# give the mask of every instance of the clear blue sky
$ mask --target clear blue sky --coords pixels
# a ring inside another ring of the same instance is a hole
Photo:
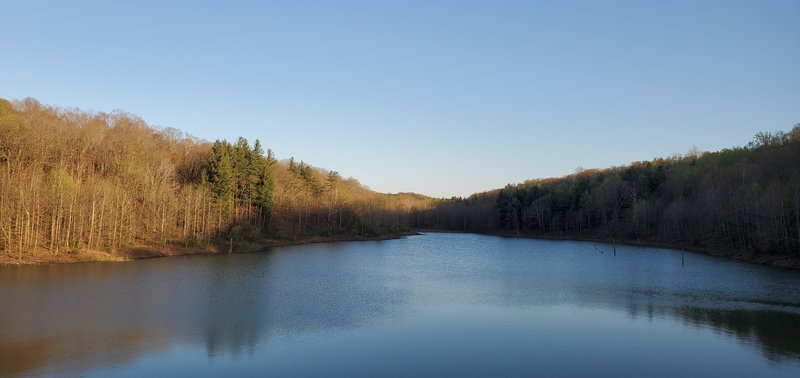
[[[563,176],[579,167],[604,167],[686,152],[694,146],[707,151],[747,143],[756,131],[786,129],[800,121],[800,1],[477,1],[281,1],[277,2],[75,1],[4,1],[0,9],[0,97],[11,99],[34,97],[46,104],[108,112],[118,108],[140,116],[153,126],[174,127],[204,139],[258,138],[281,158],[292,157],[357,178],[372,189],[387,192],[413,191],[436,196],[466,195],[530,178]]]

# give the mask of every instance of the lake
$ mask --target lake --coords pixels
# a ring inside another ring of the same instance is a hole
[[[40,266],[0,267],[0,376],[400,376],[683,376],[800,377],[800,272],[745,263],[667,249],[445,233],[431,233],[394,240],[367,242],[343,242],[276,248],[266,252],[161,258],[125,263],[92,263]]]

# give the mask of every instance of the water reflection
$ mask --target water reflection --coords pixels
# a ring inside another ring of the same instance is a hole
[[[388,289],[372,276],[369,281],[335,262],[335,256],[318,256],[325,260],[304,266],[293,259],[285,260],[286,253],[159,259],[122,264],[83,264],[67,266],[9,267],[0,270],[0,302],[5,304],[0,313],[0,376],[70,371],[77,372],[96,366],[108,366],[133,359],[175,344],[204,346],[208,356],[253,354],[259,344],[267,343],[272,335],[305,333],[344,328],[355,328],[387,314],[400,312],[391,308],[403,303],[405,293],[400,289]]]
[[[452,334],[463,333],[491,339],[497,324],[480,318],[481,308],[493,310],[565,307],[580,310],[602,309],[627,317],[716,332],[762,354],[767,360],[800,365],[800,278],[796,272],[748,265],[688,254],[682,266],[679,252],[617,246],[617,256],[596,254],[591,244],[495,238],[475,235],[435,234],[385,242],[340,243],[284,248],[269,252],[224,256],[195,256],[157,259],[127,263],[109,263],[0,268],[0,376],[55,373],[74,375],[130,363],[176,348],[200,348],[211,361],[225,356],[255,358],[275,349],[276,340],[308,343],[316,337],[339,336],[370,330],[389,333],[398,324],[413,324],[412,332],[433,334],[443,327],[452,328]],[[457,309],[471,307],[483,329],[460,329]],[[583,343],[579,335],[564,335],[562,343]],[[442,320],[424,315],[443,309],[448,315]]]
[[[765,357],[772,361],[791,360],[800,361],[800,316],[795,313],[765,310],[733,310],[689,308],[680,308],[671,310],[671,315],[683,321],[693,327],[709,327],[734,337],[741,342],[753,344],[759,346]]]
[[[243,266],[232,259],[221,259],[220,263],[211,265],[210,278],[207,282],[206,292],[208,296],[205,306],[200,312],[205,316],[202,330],[208,357],[214,357],[224,352],[238,355],[244,351],[251,355],[254,351],[259,339],[267,333],[269,325],[266,309],[271,302],[269,287],[265,287],[263,276],[269,269],[268,259],[255,259],[252,263]]]

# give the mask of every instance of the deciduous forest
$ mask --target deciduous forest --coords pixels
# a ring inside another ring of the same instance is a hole
[[[464,198],[444,200],[428,211],[416,227],[559,238],[571,238],[678,247],[759,262],[791,266],[800,256],[800,123],[788,132],[759,132],[747,146],[730,148],[715,152],[692,151],[686,155],[655,159],[607,169],[585,169],[564,177],[532,180]]]
[[[432,199],[412,194],[387,195],[371,191],[353,179],[294,160],[279,161],[256,140],[251,144],[246,140],[205,142],[171,128],[159,129],[151,127],[138,117],[123,112],[93,113],[43,105],[32,99],[14,102],[0,99],[0,252],[7,261],[60,261],[59,256],[65,257],[104,253],[124,256],[131,251],[175,248],[226,251],[268,244],[276,240],[302,241],[383,236],[407,231],[415,210],[432,206]]]
[[[122,112],[94,113],[43,105],[32,99],[12,102],[0,99],[0,255],[7,261],[59,261],[59,256],[77,256],[90,253],[130,256],[132,251],[176,248],[227,251],[267,245],[274,242],[379,237],[420,229],[448,230],[673,246],[767,263],[800,257],[800,124],[788,132],[759,132],[748,145],[706,153],[698,152],[605,169],[585,169],[564,177],[532,180],[464,198],[435,199],[415,194],[384,194],[371,191],[356,180],[291,159],[280,161],[258,141],[201,141],[173,128],[153,128],[136,116]]]

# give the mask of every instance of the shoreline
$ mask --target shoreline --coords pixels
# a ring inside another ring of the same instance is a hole
[[[799,271],[800,267],[800,256],[770,255],[741,251],[726,253],[711,249],[688,248],[682,245],[638,240],[620,240],[597,238],[576,235],[562,236],[497,231],[486,232],[427,229],[421,229],[412,231],[376,236],[347,236],[333,237],[316,236],[300,239],[268,239],[258,242],[249,242],[238,246],[228,253],[220,244],[201,247],[184,247],[172,245],[162,246],[139,246],[120,251],[102,251],[90,250],[75,254],[65,252],[54,254],[44,251],[37,252],[20,261],[8,254],[0,255],[0,267],[17,266],[67,264],[93,262],[128,262],[145,259],[177,256],[264,252],[273,248],[321,243],[392,240],[427,232],[434,233],[470,233],[498,237],[536,239],[560,241],[576,241],[644,247],[673,249],[702,255],[739,261],[753,264],[770,266]]]
[[[198,255],[218,255],[222,254],[264,252],[273,248],[322,243],[361,241],[375,241],[399,239],[409,236],[419,235],[419,232],[412,231],[376,236],[355,236],[327,237],[317,236],[300,239],[267,239],[260,242],[250,242],[238,246],[229,252],[218,245],[199,247],[183,247],[171,245],[163,246],[138,246],[119,251],[100,251],[94,250],[84,251],[76,254],[64,252],[56,254],[45,251],[39,251],[31,255],[25,256],[22,261],[16,259],[13,255],[5,254],[0,255],[0,267],[67,264],[94,262],[129,262],[146,259],[177,256]]]
[[[800,270],[800,256],[758,254],[754,252],[742,251],[735,251],[728,253],[713,249],[704,249],[688,247],[682,245],[642,240],[620,240],[597,238],[576,235],[562,236],[496,231],[492,232],[466,231],[458,231],[428,229],[417,231],[422,232],[471,233],[491,236],[562,241],[576,241],[609,244],[615,244],[631,246],[670,249],[689,252],[712,257],[728,259],[759,265],[769,266],[793,270]]]

